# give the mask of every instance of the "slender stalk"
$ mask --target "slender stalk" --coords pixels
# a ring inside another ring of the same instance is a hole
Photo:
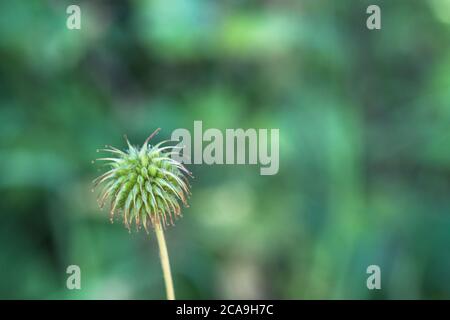
[[[173,283],[171,273],[169,258],[163,230],[161,223],[155,224],[155,231],[159,248],[161,264],[166,288],[167,300],[175,300],[175,297]]]

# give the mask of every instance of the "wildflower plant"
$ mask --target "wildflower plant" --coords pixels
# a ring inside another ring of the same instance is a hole
[[[110,218],[112,223],[116,215],[121,216],[124,224],[129,231],[134,223],[138,231],[142,225],[148,234],[149,229],[153,229],[157,237],[168,299],[175,299],[168,255],[163,230],[169,225],[173,225],[175,220],[181,216],[180,201],[184,206],[188,206],[187,199],[190,194],[189,185],[187,177],[192,176],[190,172],[179,162],[170,157],[181,147],[164,145],[171,140],[162,141],[153,146],[149,144],[151,138],[157,134],[160,129],[156,129],[145,141],[141,147],[132,146],[125,136],[129,150],[123,151],[111,146],[96,151],[111,153],[111,157],[100,158],[96,161],[106,161],[109,170],[94,180],[94,188],[104,186],[97,199],[101,209],[109,202],[110,208]]]

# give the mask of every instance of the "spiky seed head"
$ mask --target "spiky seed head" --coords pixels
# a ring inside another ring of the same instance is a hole
[[[142,225],[148,233],[148,226],[160,226],[165,227],[169,224],[173,225],[174,220],[181,216],[179,201],[188,207],[186,198],[190,195],[188,179],[186,178],[192,174],[179,162],[171,158],[178,146],[162,146],[170,140],[160,142],[153,146],[149,145],[149,141],[159,130],[158,128],[153,134],[149,136],[141,148],[132,146],[126,137],[125,138],[129,149],[125,151],[109,146],[96,151],[112,153],[111,157],[97,159],[97,161],[106,161],[110,169],[94,180],[94,188],[103,185],[103,189],[100,193],[98,199],[100,208],[104,207],[106,203],[110,203],[110,218],[112,223],[116,213],[120,214],[128,231],[133,221],[138,229]]]

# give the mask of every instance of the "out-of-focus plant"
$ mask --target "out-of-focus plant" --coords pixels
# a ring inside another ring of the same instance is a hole
[[[181,216],[180,200],[187,207],[186,199],[190,193],[187,176],[192,176],[190,172],[179,162],[170,157],[178,147],[174,146],[162,146],[170,140],[163,141],[153,146],[149,144],[150,139],[161,129],[158,129],[148,137],[140,148],[131,145],[129,140],[125,137],[129,150],[123,151],[111,146],[107,146],[103,149],[97,150],[111,153],[115,157],[100,158],[96,161],[106,161],[111,169],[94,180],[94,188],[103,184],[103,189],[99,195],[98,200],[101,209],[109,200],[110,206],[110,218],[112,223],[116,213],[121,215],[124,223],[129,231],[133,222],[139,230],[142,225],[148,234],[150,226],[155,232],[159,247],[161,263],[166,287],[167,299],[174,301],[175,297],[168,253],[163,231],[168,224],[173,225],[173,220]]]

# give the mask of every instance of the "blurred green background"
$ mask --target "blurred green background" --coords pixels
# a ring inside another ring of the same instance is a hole
[[[110,224],[106,212],[97,209],[96,194],[91,192],[92,180],[104,169],[90,162],[98,156],[96,149],[108,144],[125,149],[124,134],[138,145],[157,127],[163,128],[156,140],[168,139],[174,128],[192,129],[194,120],[202,120],[204,128],[280,128],[280,172],[275,176],[260,176],[258,165],[189,165],[194,174],[190,207],[184,210],[184,218],[166,233],[178,299],[220,298],[341,299],[450,299],[450,0],[342,1],[321,0],[285,1],[209,1],[205,0],[147,1],[0,1],[0,273],[0,299],[165,299],[165,295],[156,242],[152,235],[128,231],[119,223]],[[382,12],[382,30],[370,32],[366,27],[368,4],[379,4]],[[78,3],[82,12],[82,30],[66,29],[66,6]],[[82,290],[66,290],[66,267],[72,264],[80,265]],[[373,264],[381,266],[381,290],[366,289],[366,267]]]

